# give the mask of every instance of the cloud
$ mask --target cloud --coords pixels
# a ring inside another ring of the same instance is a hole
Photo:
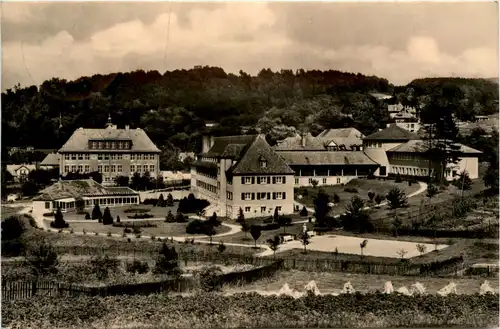
[[[295,38],[287,30],[287,25],[294,24],[293,17],[284,22],[278,9],[265,3],[233,3],[213,7],[193,7],[186,11],[171,11],[165,6],[148,20],[137,18],[132,20],[128,13],[116,22],[86,36],[80,35],[76,38],[70,27],[36,41],[22,42],[11,38],[1,44],[3,61],[2,88],[9,88],[18,82],[22,85],[40,84],[45,80],[54,77],[73,79],[83,76],[140,69],[164,71],[201,65],[221,66],[228,72],[236,73],[241,69],[254,75],[265,66],[275,70],[283,68],[334,69],[384,77],[396,84],[404,84],[417,77],[434,76],[450,76],[487,77],[498,76],[498,48],[488,46],[463,48],[460,52],[452,54],[443,51],[432,33],[407,35],[404,43],[394,47],[390,45],[367,43],[339,43],[335,45],[309,42]],[[8,12],[9,19],[18,22],[25,16],[18,12]],[[314,33],[343,33],[329,30],[327,25]]]

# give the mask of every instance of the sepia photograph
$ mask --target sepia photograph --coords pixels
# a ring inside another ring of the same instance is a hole
[[[499,2],[341,1],[157,1],[2,1],[1,8],[1,327],[8,329],[165,329],[424,328],[499,328]]]

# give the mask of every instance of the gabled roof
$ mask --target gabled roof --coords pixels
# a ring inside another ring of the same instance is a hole
[[[161,152],[158,148],[151,140],[144,130],[139,128],[135,129],[118,129],[113,126],[110,126],[104,129],[92,129],[80,128],[76,130],[58,152],[80,152],[89,151],[88,142],[90,140],[132,140],[132,146],[131,150],[122,150],[122,152]]]
[[[279,151],[290,150],[288,151],[301,150],[324,150],[325,148],[322,142],[318,139],[314,137],[309,133],[308,133],[303,136],[300,134],[296,134],[295,136],[289,137],[281,141],[273,147],[274,150]]]
[[[363,140],[395,140],[399,141],[404,140],[417,140],[421,138],[418,135],[396,125],[393,124],[388,127],[363,138]]]
[[[244,150],[256,139],[258,135],[240,135],[238,136],[232,136],[214,137],[214,143],[207,153],[201,155],[203,156],[215,158],[224,158],[236,160],[240,159],[242,155]]]
[[[425,140],[411,140],[407,142],[397,146],[387,151],[390,152],[407,152],[409,153],[414,152],[419,153],[427,151],[429,148],[429,143]],[[455,143],[455,145],[460,147],[459,152],[465,154],[481,154],[482,152],[480,151],[459,143]]]
[[[33,201],[49,201],[58,200],[66,198],[74,198],[88,196],[122,195],[135,195],[139,193],[127,187],[105,187],[102,185],[91,179],[85,179],[83,180],[61,180],[44,189],[39,192],[39,195],[33,198]]]
[[[294,172],[286,163],[271,147],[265,140],[263,136],[257,135],[255,139],[241,155],[241,157],[226,173],[230,175],[241,174],[294,174]],[[259,162],[264,158],[266,161],[266,166],[262,167]]]
[[[22,168],[28,169],[28,171],[31,171],[36,170],[36,165],[20,164],[15,164],[11,165],[7,165],[6,167],[6,170],[14,176],[17,176],[17,171]]]
[[[289,166],[298,165],[379,165],[375,162],[362,151],[330,151],[316,152],[312,151],[298,152],[283,151],[278,153]]]
[[[49,153],[40,164],[42,166],[57,166],[59,165],[60,155],[56,153]]]
[[[362,145],[362,139],[364,136],[360,131],[354,128],[341,128],[339,129],[331,129],[325,130],[316,137],[317,139],[322,141],[325,146],[330,144],[332,141],[338,146],[343,145],[347,148],[350,148],[351,145]]]

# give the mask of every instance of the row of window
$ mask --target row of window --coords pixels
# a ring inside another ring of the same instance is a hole
[[[90,165],[74,165],[68,166],[70,165],[65,165],[64,168],[64,173],[68,173],[70,172],[77,173],[75,172],[84,173],[89,173],[91,172],[90,167]]]
[[[363,147],[366,148],[382,148],[382,143],[378,142],[364,142],[364,143]]]
[[[67,160],[90,160],[90,154],[78,153],[65,153],[64,155],[64,159]]]
[[[227,192],[226,195],[227,199],[229,200],[233,200],[233,193],[231,192]]]
[[[217,179],[217,176],[211,175],[203,172],[197,171],[197,173],[198,175],[206,177],[212,179]]]
[[[144,173],[148,172],[148,168],[149,168],[149,172],[154,172],[155,170],[155,165],[150,164],[149,166],[147,165],[130,165],[130,172],[136,172],[140,173],[142,172]]]
[[[422,168],[415,168],[397,167],[392,167],[392,172],[396,174],[412,175],[416,175],[425,176],[428,174],[428,169]],[[431,172],[432,174],[432,169]]]
[[[120,160],[129,155],[128,154],[124,155],[125,154],[107,153],[100,153],[96,155],[98,160]],[[64,153],[64,160],[90,160],[90,154],[86,153]],[[155,160],[155,154],[149,153],[134,153],[130,155],[130,160],[134,161],[135,160]]]
[[[98,165],[97,168],[99,173],[123,173],[123,165]],[[64,165],[64,173],[74,172],[87,173],[91,172],[90,165]],[[142,173],[150,172],[154,172],[155,168],[155,165],[130,165],[130,172],[134,173],[135,172]]]
[[[327,184],[327,178],[322,178],[322,184]],[[314,179],[315,178],[309,178],[308,182],[312,185],[312,183]],[[340,184],[341,182],[341,178],[337,178],[336,180],[337,184]],[[295,184],[298,185],[299,183],[299,178],[295,178]]]
[[[217,193],[217,187],[210,184],[206,183],[202,181],[197,180],[196,182],[197,186],[213,193]]]
[[[250,177],[247,177],[243,176],[242,178],[241,176],[241,183],[247,185],[256,183],[261,185],[268,184],[279,184],[286,184],[286,176],[276,176],[272,177],[268,176]]]
[[[392,159],[401,160],[413,160],[418,157],[416,154],[407,152],[394,152],[391,157]]]
[[[127,204],[131,204],[129,203],[135,204],[139,201],[137,197],[116,197],[114,198],[104,198],[89,200],[85,200],[86,206],[90,206],[94,204],[104,205]],[[45,209],[51,209],[51,203],[55,209],[59,207],[63,209],[70,208],[74,207],[75,202],[71,202],[67,203],[55,201],[53,203],[48,200],[45,204]],[[68,207],[65,206],[68,205]]]
[[[89,141],[89,148],[92,149],[120,149],[118,150],[125,149],[130,149],[132,145],[131,141]]]
[[[264,192],[252,193],[246,192],[248,193],[241,193],[241,199],[242,201],[249,200],[285,200],[286,198],[286,192]]]
[[[265,214],[266,210],[270,213],[272,210],[272,208],[267,209],[265,206],[261,206],[260,208],[260,212]],[[245,206],[244,211],[245,212],[247,213],[252,212],[252,208],[249,206]],[[276,208],[278,212],[281,212],[282,208],[281,206],[277,206]],[[258,208],[254,209],[254,212],[257,212]]]

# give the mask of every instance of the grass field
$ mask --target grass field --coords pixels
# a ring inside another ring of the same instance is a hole
[[[0,212],[1,212],[0,216],[2,220],[6,218],[19,212],[23,207],[8,207],[2,206]]]
[[[347,281],[350,281],[356,291],[367,292],[383,291],[384,285],[387,281],[391,281],[395,290],[399,289],[402,285],[408,288],[413,284],[417,282],[423,284],[427,293],[435,293],[442,288],[451,282],[457,283],[457,294],[471,294],[478,293],[480,285],[484,282],[485,278],[435,278],[373,275],[363,274],[305,272],[292,270],[278,272],[274,277],[256,282],[242,287],[229,287],[225,288],[225,292],[261,291],[279,291],[284,284],[288,284],[292,288],[299,291],[304,291],[304,287],[311,281],[315,281],[320,291],[324,293],[339,293]],[[497,293],[499,288],[498,280],[494,278],[488,281]]]
[[[188,223],[167,223],[163,221],[149,221],[149,223],[156,225],[156,227],[145,227],[141,228],[141,234],[150,236],[163,237],[193,236],[193,234],[186,233],[186,227]],[[106,234],[110,232],[114,234],[119,234],[123,233],[124,227],[115,227],[111,225],[104,225],[95,221],[89,221],[87,222],[70,222],[70,226],[69,229],[73,229],[76,232],[81,232],[84,230],[90,234],[96,232],[100,234]],[[229,227],[222,225],[216,228],[217,234],[224,233],[231,231]],[[131,228],[134,223],[148,222],[147,220],[135,220],[128,222],[122,222],[128,224]],[[200,238],[208,236],[200,234]]]
[[[340,197],[340,203],[336,205],[332,211],[336,214],[339,214],[345,212],[345,205],[349,203],[351,199],[355,194],[366,202],[369,200],[368,194],[371,190],[374,194],[386,195],[392,188],[397,187],[403,191],[408,195],[413,192],[417,191],[419,188],[419,183],[413,183],[410,187],[408,182],[395,183],[394,181],[390,180],[385,181],[381,180],[354,179],[344,186],[336,185],[332,186],[306,187],[307,192],[307,196],[303,196],[301,200],[298,197],[297,188],[295,195],[295,200],[309,207],[314,207],[314,200],[320,189],[324,190],[330,197],[330,201],[333,202],[333,195],[336,194]],[[351,193],[343,191],[346,188],[356,188],[359,193]]]

